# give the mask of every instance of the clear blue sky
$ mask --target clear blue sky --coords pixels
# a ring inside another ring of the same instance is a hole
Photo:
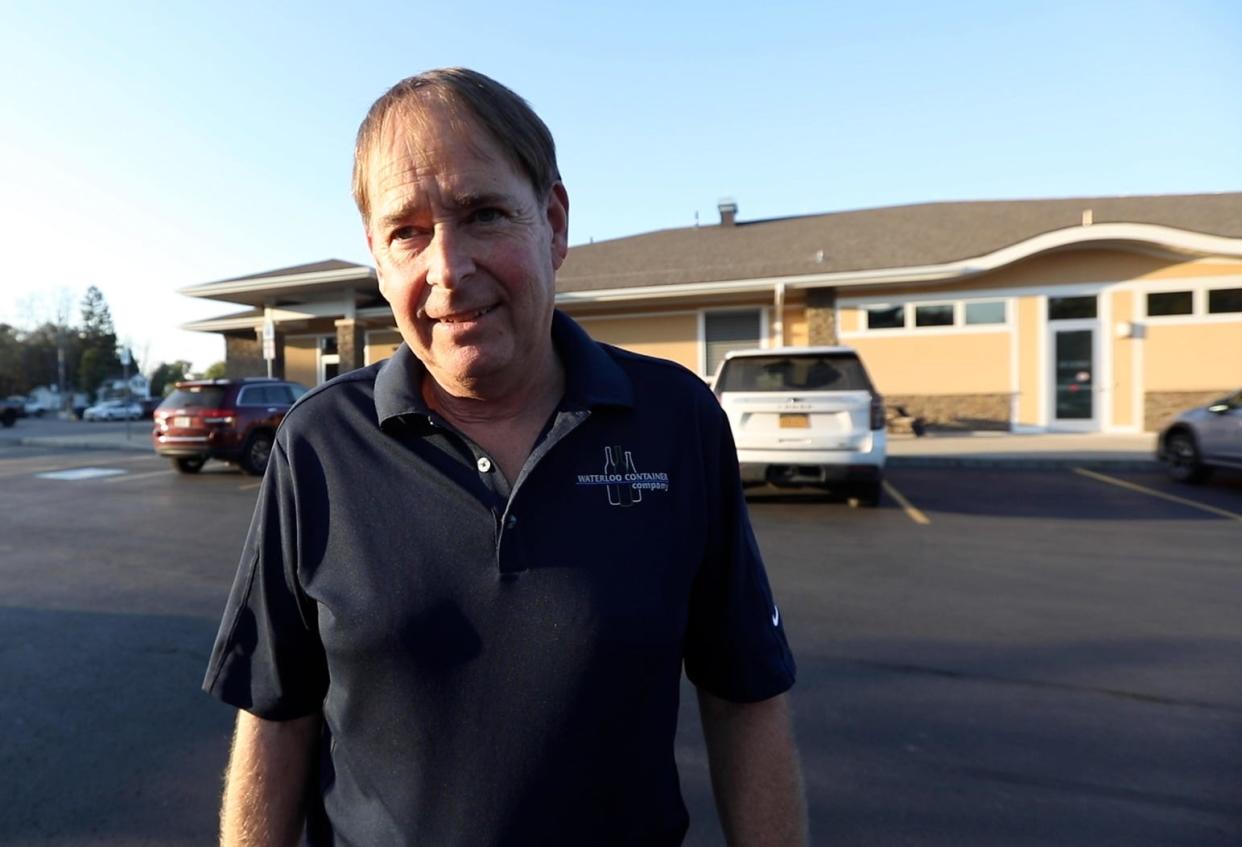
[[[460,63],[489,73],[528,98],[554,131],[571,200],[571,243],[609,238],[715,220],[718,199],[733,196],[744,220],[935,200],[1226,191],[1242,190],[1242,4],[1233,1],[1018,2],[756,3],[492,4],[377,2],[346,10],[341,3],[31,2],[0,0],[0,237],[6,267],[0,282],[0,319],[25,325],[51,316],[65,291],[75,306],[89,283],[101,286],[120,330],[148,366],[185,357],[202,367],[224,355],[220,339],[176,330],[178,323],[233,310],[173,293],[181,286],[328,258],[369,262],[348,189],[353,133],[370,103],[398,78],[431,67]]]

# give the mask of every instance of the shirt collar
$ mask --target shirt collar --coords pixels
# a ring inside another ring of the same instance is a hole
[[[568,316],[558,310],[554,312],[551,331],[553,342],[566,374],[565,393],[561,403],[562,409],[589,409],[599,406],[633,406],[633,387],[629,378],[611,356]],[[430,413],[419,389],[426,369],[404,341],[394,354],[380,368],[375,381],[375,404],[378,421],[382,427],[391,419],[411,415],[426,418]]]

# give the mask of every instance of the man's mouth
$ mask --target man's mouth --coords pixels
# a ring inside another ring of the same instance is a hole
[[[463,312],[455,313],[438,318],[437,322],[452,324],[469,322],[477,320],[497,307],[493,305],[484,308],[468,312]]]

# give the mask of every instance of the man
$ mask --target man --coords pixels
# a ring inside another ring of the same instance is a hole
[[[311,844],[548,845],[676,845],[688,827],[673,757],[681,664],[697,687],[718,807],[731,844],[803,844],[805,812],[784,692],[793,682],[793,664],[747,520],[728,423],[699,379],[675,365],[597,345],[554,307],[554,276],[567,254],[568,202],[547,128],[518,96],[478,72],[448,68],[404,80],[377,101],[359,131],[353,186],[380,281],[405,343],[389,361],[343,375],[309,393],[289,413],[278,435],[204,687],[240,710],[221,815],[225,844],[294,844],[304,824]]]

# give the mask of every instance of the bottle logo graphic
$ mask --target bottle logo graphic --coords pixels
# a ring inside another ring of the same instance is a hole
[[[626,507],[641,501],[641,492],[635,489],[631,480],[635,479],[635,471],[631,453],[623,450],[619,445],[605,447],[605,456],[604,475],[608,479],[607,490],[610,505]]]

